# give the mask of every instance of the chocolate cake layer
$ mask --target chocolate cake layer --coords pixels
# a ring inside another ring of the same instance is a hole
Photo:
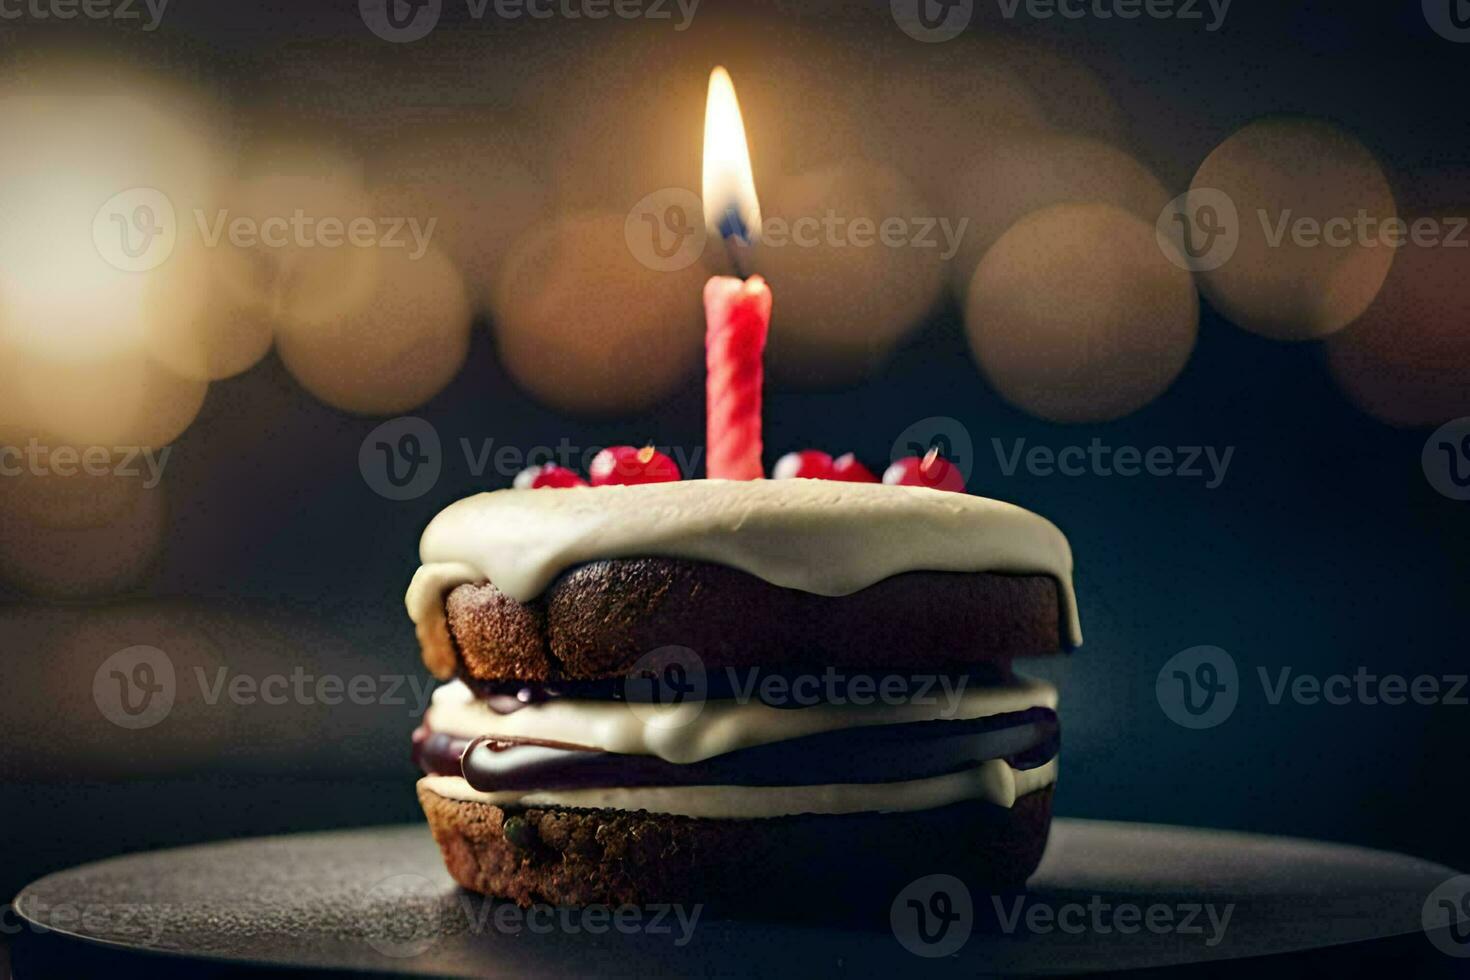
[[[1057,583],[1050,576],[917,571],[896,575],[850,595],[831,597],[775,586],[743,571],[709,563],[663,558],[601,560],[575,567],[555,580],[539,598],[525,604],[509,598],[490,583],[460,585],[446,599],[448,626],[464,674],[477,679],[543,682],[624,677],[645,653],[667,645],[693,649],[708,670],[729,667],[778,667],[806,669],[967,671],[981,665],[1003,668],[1016,656],[1057,652],[1063,645],[1063,619]]]
[[[911,812],[716,820],[625,811],[552,808],[508,809],[484,803],[448,800],[420,785],[417,792],[450,874],[462,887],[529,905],[701,903],[717,908],[810,914],[846,908],[885,916],[892,898],[911,880],[930,873],[953,874],[982,891],[1020,887],[1040,862],[1049,829],[1053,791],[1050,786],[1020,797],[1010,809],[976,801]]]

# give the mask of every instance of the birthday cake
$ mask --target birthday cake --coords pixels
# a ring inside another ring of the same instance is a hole
[[[1080,642],[1070,547],[1056,526],[1019,506],[929,487],[817,479],[691,480],[580,487],[574,479],[475,495],[446,507],[426,528],[407,602],[428,668],[442,682],[414,739],[419,798],[452,877],[466,888],[525,904],[697,902],[719,905],[851,902],[875,892],[889,896],[918,876],[942,871],[991,890],[1018,886],[1034,871],[1046,841],[1059,744],[1055,688],[1012,671],[1013,658],[1073,648]]]

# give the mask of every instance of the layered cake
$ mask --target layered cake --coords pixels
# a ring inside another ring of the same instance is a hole
[[[1069,543],[1050,521],[1008,503],[926,487],[790,479],[712,480],[505,490],[468,497],[444,509],[426,528],[407,602],[429,670],[443,682],[414,738],[419,798],[453,879],[469,889],[526,904],[698,902],[720,905],[801,903],[895,891],[917,876],[944,871],[987,890],[1019,886],[1036,867],[1047,838],[1059,742],[1055,689],[1012,671],[1013,658],[1068,649],[1080,643]]]

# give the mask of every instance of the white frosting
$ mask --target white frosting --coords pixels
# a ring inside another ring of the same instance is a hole
[[[459,776],[423,776],[419,785],[444,798],[506,806],[540,806],[614,809],[716,819],[752,819],[804,814],[886,813],[931,809],[974,798],[1010,809],[1018,798],[1054,783],[1058,775],[1056,759],[1031,770],[1014,770],[1002,760],[990,760],[963,772],[909,781],[871,784],[840,784],[785,787],[701,786],[536,790],[477,791]]]
[[[970,683],[947,694],[937,683],[924,703],[820,704],[799,708],[776,708],[759,701],[713,700],[667,709],[618,702],[556,699],[524,707],[506,716],[495,713],[458,680],[435,690],[425,721],[431,730],[469,738],[489,736],[525,738],[581,746],[620,754],[655,756],[677,765],[698,762],[736,750],[840,729],[936,720],[968,720],[1039,707],[1057,708],[1057,690],[1046,681],[1018,676],[1003,684]]]
[[[449,642],[444,624],[444,594],[457,585],[488,580],[514,600],[531,601],[565,570],[592,560],[658,556],[710,562],[736,568],[779,586],[830,596],[848,595],[894,575],[914,570],[1052,575],[1058,584],[1067,639],[1073,647],[1082,643],[1072,579],[1072,555],[1065,536],[1048,520],[1014,505],[977,496],[918,487],[795,479],[738,481],[694,480],[644,485],[500,491],[464,498],[441,511],[426,528],[420,543],[421,566],[408,590],[406,604],[428,653],[442,666]]]

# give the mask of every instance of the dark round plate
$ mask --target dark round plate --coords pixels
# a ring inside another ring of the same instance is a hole
[[[13,967],[18,978],[76,970],[79,956],[105,970],[108,957],[155,975],[174,969],[191,976],[246,966],[467,976],[895,975],[900,973],[1047,974],[1193,967],[1208,972],[1245,970],[1242,958],[1265,957],[1296,970],[1334,960],[1342,968],[1414,960],[1413,975],[1458,975],[1470,959],[1470,879],[1433,863],[1384,852],[1300,840],[1147,825],[1057,820],[1043,865],[1025,895],[970,894],[952,880],[923,879],[894,899],[887,921],[865,924],[778,922],[705,916],[699,908],[528,911],[458,890],[446,875],[426,827],[410,826],[242,840],[120,857],[47,876],[26,888],[16,899],[20,935]]]

